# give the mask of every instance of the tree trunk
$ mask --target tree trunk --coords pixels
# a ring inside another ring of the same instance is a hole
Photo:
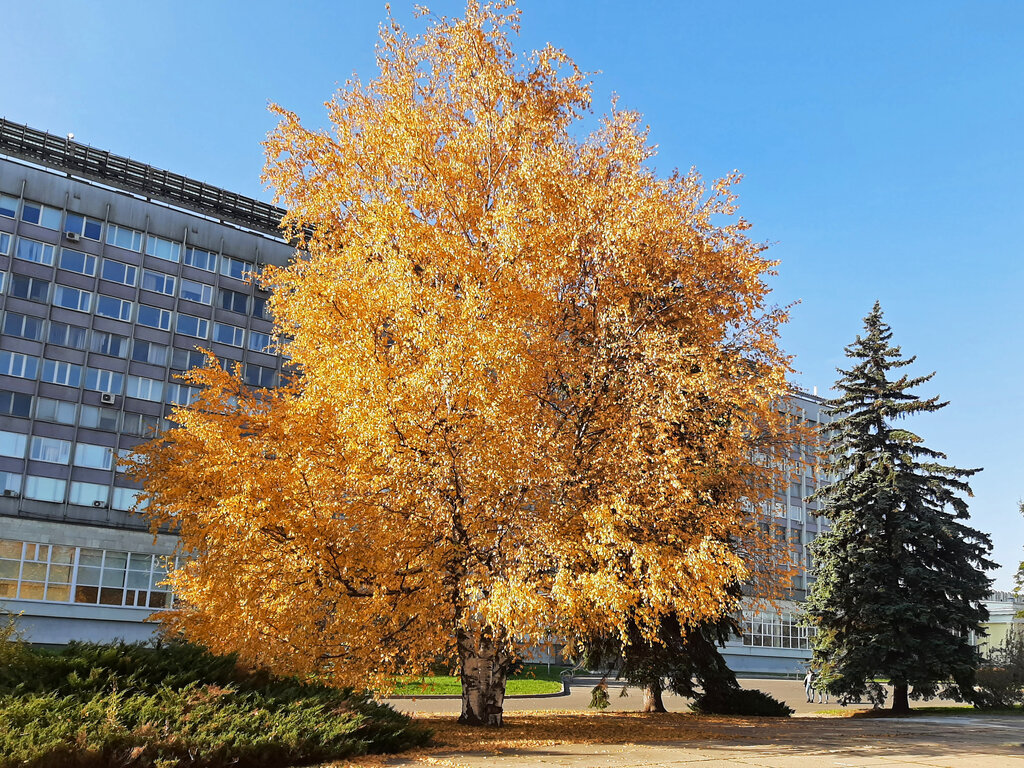
[[[646,713],[653,712],[666,712],[662,697],[663,688],[661,679],[660,678],[648,683],[644,689],[644,705],[642,711]]]
[[[502,642],[496,641],[492,632],[487,631],[475,636],[459,629],[457,640],[461,666],[462,708],[459,723],[471,725],[498,727],[503,726],[503,705],[507,675],[513,659]]]
[[[893,683],[893,701],[891,709],[893,713],[905,714],[910,712],[908,693],[909,687],[907,683]]]

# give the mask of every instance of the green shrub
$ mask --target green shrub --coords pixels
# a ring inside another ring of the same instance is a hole
[[[1018,704],[1024,704],[1024,632],[1011,628],[1003,642],[990,650],[987,658],[976,674],[976,688],[974,698],[975,705],[981,708],[1008,708]]]
[[[427,742],[430,732],[412,725],[409,718],[360,694],[242,670],[233,657],[217,657],[193,646],[177,644],[155,648],[133,645],[75,644],[59,652],[30,651],[0,669],[0,768],[155,768],[292,765],[341,759],[369,752],[394,752]]]
[[[784,703],[761,691],[727,687],[723,687],[708,691],[694,699],[689,708],[697,713],[705,714],[780,717],[787,717],[795,711]]]

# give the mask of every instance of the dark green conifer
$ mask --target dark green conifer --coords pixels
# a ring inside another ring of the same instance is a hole
[[[909,711],[908,697],[929,699],[938,693],[971,699],[975,672],[980,658],[969,637],[988,616],[981,602],[990,592],[990,537],[964,524],[969,516],[964,496],[972,496],[967,480],[980,469],[961,469],[940,463],[947,456],[924,446],[921,437],[895,423],[905,417],[936,411],[948,405],[937,397],[922,399],[911,391],[935,375],[890,377],[891,372],[913,364],[915,357],[904,358],[898,346],[890,346],[892,333],[877,302],[865,321],[865,333],[845,350],[854,363],[849,370],[839,369],[838,397],[828,403],[834,418],[826,438],[824,470],[837,481],[818,492],[831,528],[811,545],[816,561],[815,577],[807,604],[808,620],[817,627],[812,664],[819,669],[827,689],[845,702],[866,697],[880,704],[885,694],[877,680],[889,680],[894,687],[893,712]]]

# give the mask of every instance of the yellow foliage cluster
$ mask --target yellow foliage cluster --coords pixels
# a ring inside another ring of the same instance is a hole
[[[735,607],[729,588],[755,571],[771,576],[784,566],[748,510],[770,498],[779,480],[777,461],[793,439],[780,409],[788,363],[775,344],[783,313],[767,306],[764,277],[772,268],[735,214],[732,176],[707,186],[695,171],[658,179],[649,166],[654,150],[636,114],[615,107],[585,139],[574,134],[590,105],[590,82],[562,52],[548,46],[520,63],[509,40],[519,16],[508,4],[469,4],[464,19],[441,19],[415,38],[392,23],[382,26],[378,77],[369,83],[350,82],[327,104],[333,130],[309,130],[285,109],[268,143],[267,176],[289,213],[285,223],[302,253],[290,266],[264,272],[281,343],[297,375],[278,390],[253,392],[213,364],[191,375],[203,396],[174,416],[179,425],[144,448],[132,471],[146,483],[153,523],[177,526],[183,550],[197,555],[171,577],[185,607],[172,616],[173,625],[213,647],[286,671],[322,673],[337,683],[385,683],[394,673],[419,673],[435,659],[454,659],[457,631],[511,645],[519,638],[615,631],[631,618],[650,630],[667,611],[694,623]]]

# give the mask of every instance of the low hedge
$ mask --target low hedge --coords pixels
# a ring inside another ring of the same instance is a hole
[[[155,647],[75,643],[56,653],[24,648],[17,654],[6,653],[0,675],[0,768],[107,768],[252,767],[298,765],[341,759],[368,753],[395,752],[428,742],[429,731],[413,725],[408,717],[370,699],[367,694],[339,690],[241,669],[233,657],[217,657],[195,646],[176,644]]]
[[[762,691],[729,687],[712,689],[700,695],[689,705],[692,711],[702,714],[778,717],[787,717],[795,711],[783,702]]]

